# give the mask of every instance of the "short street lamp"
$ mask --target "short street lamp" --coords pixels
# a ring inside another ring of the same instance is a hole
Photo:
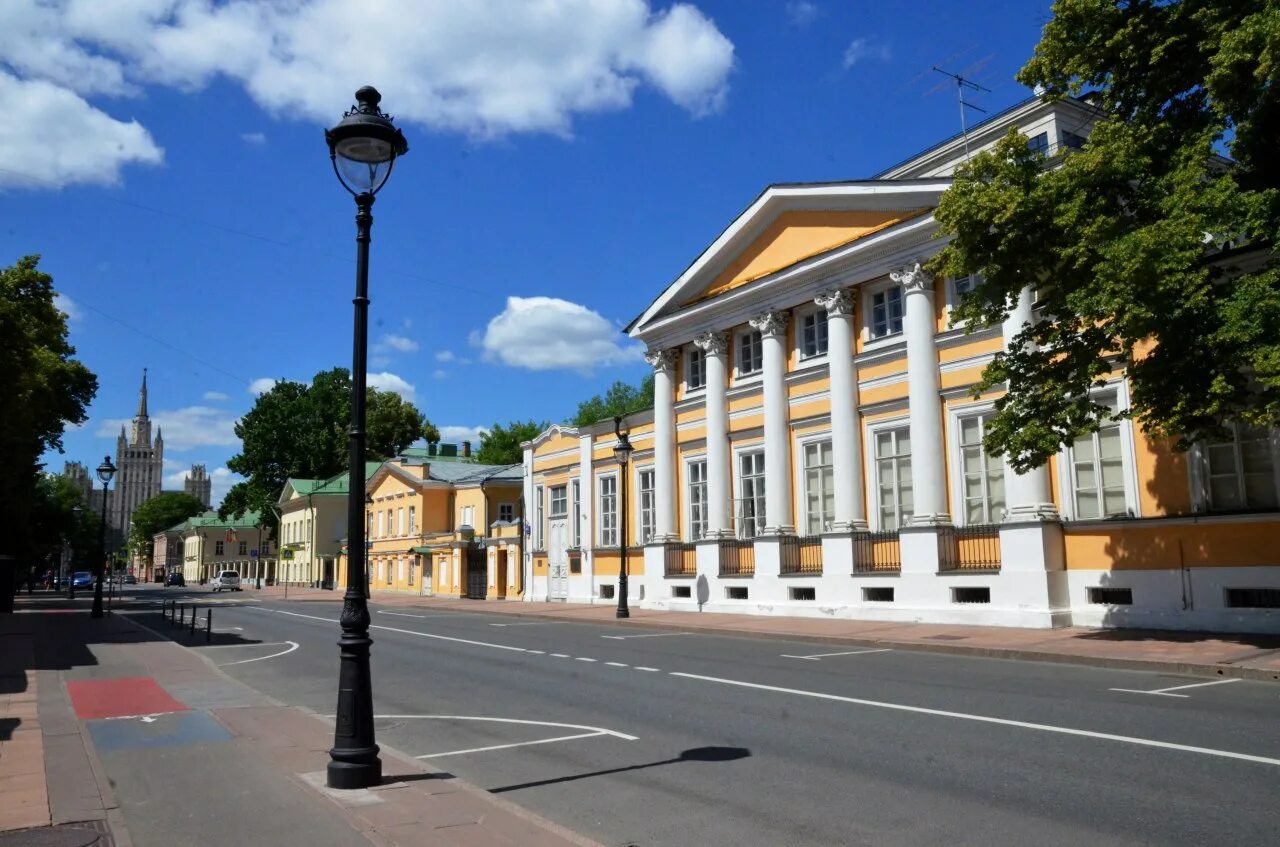
[[[368,308],[368,261],[373,199],[388,179],[396,159],[408,151],[404,135],[379,108],[381,96],[377,90],[367,85],[355,93],[357,102],[325,136],[336,175],[357,202],[357,254],[352,373],[351,421],[349,433],[348,556],[347,582],[341,619],[340,673],[334,744],[327,769],[327,786],[339,789],[367,788],[381,783],[381,765],[375,740],[370,669],[370,619],[365,594],[366,545],[364,516],[365,408]]]
[[[629,569],[627,556],[628,534],[628,501],[629,497],[628,470],[629,459],[634,449],[629,441],[629,430],[623,426],[623,417],[615,417],[615,431],[618,441],[613,450],[615,460],[619,463],[622,480],[621,494],[620,546],[621,552],[616,617],[620,619],[629,618],[628,597],[628,573]]]
[[[91,612],[91,618],[103,618],[103,582],[106,554],[107,496],[108,485],[114,476],[117,469],[111,461],[109,456],[104,456],[104,461],[97,467],[97,475],[103,486],[102,515],[102,525],[100,531],[100,547],[98,553],[93,602]]]

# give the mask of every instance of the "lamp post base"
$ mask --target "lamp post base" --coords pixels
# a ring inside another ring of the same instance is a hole
[[[349,790],[374,787],[381,784],[382,771],[381,762],[378,756],[379,749],[376,745],[371,748],[341,751],[344,760],[338,760],[339,751],[335,749],[330,751],[331,760],[327,767],[327,786],[332,789]]]

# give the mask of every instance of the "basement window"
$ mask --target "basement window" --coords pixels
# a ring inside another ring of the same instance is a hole
[[[959,604],[986,604],[990,603],[990,587],[954,587],[952,590],[952,602]]]
[[[1089,587],[1088,592],[1089,603],[1101,605],[1133,605],[1132,588],[1104,587]]]
[[[672,586],[672,597],[679,599],[688,599],[692,597],[691,586],[684,585],[682,586]]]
[[[894,602],[895,589],[892,587],[864,587],[862,591],[864,602]]]
[[[1255,608],[1280,609],[1280,588],[1227,588],[1226,593],[1226,601],[1225,605],[1229,608]]]
[[[600,585],[600,599],[613,599],[615,596],[615,585]]]
[[[734,600],[745,600],[749,599],[749,589],[745,586],[730,586],[725,589],[727,599]]]
[[[790,599],[794,601],[816,601],[816,589],[813,587],[790,587]]]

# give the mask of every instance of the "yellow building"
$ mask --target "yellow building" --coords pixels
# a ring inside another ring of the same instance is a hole
[[[216,511],[209,511],[185,521],[171,529],[179,533],[182,546],[182,561],[181,570],[188,585],[204,584],[221,570],[235,570],[240,574],[246,586],[261,579],[265,582],[275,577],[276,558],[270,531],[256,512],[249,512],[240,518],[219,518]]]
[[[335,588],[337,562],[347,528],[349,474],[344,472],[324,480],[289,478],[277,501],[280,529],[280,564],[278,578],[282,584]],[[380,462],[366,463],[366,478],[377,471]]]
[[[431,445],[424,449],[407,449],[402,456],[378,465],[366,483],[367,578],[371,592],[393,591],[427,596],[518,599],[525,588],[521,579],[521,503],[523,468],[519,465],[483,465],[448,449],[451,445]],[[346,558],[344,551],[338,566],[340,584],[345,586]]]
[[[1080,143],[1092,123],[1088,104],[1032,99],[869,180],[769,186],[627,329],[646,345],[655,380],[655,408],[626,419],[635,452],[623,476],[613,456],[614,422],[576,429],[556,425],[525,446],[526,500],[531,524],[527,599],[614,602],[623,532],[642,549],[629,550],[632,601],[653,608],[1048,627],[1067,623],[1280,632],[1280,442],[1276,433],[1237,428],[1235,440],[1178,454],[1123,419],[1064,449],[1046,466],[1019,476],[981,447],[996,391],[975,400],[970,393],[984,368],[1037,314],[1033,290],[1024,291],[1004,325],[971,332],[951,321],[952,307],[976,279],[934,279],[921,267],[942,247],[933,213],[956,165],[1016,127],[1049,156]],[[1117,411],[1127,408],[1130,393],[1122,371],[1094,390],[1096,399]]]

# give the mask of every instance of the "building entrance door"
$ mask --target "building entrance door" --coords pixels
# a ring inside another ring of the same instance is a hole
[[[568,564],[566,552],[567,520],[550,521],[548,544],[548,569],[549,587],[548,600],[563,601],[568,600]]]
[[[487,557],[485,547],[477,546],[467,550],[466,598],[482,600],[487,598]]]

